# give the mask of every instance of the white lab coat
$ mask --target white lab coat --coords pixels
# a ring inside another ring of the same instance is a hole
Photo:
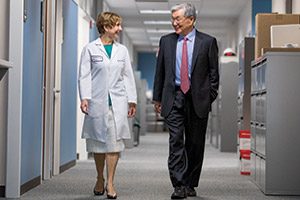
[[[117,140],[130,138],[130,131],[128,123],[128,102],[137,103],[137,98],[136,89],[133,72],[128,51],[125,46],[117,42],[113,43],[111,58],[109,58],[100,39],[99,38],[83,47],[79,69],[79,75],[78,79],[80,99],[89,99],[88,110],[88,115],[85,115],[82,133],[82,138],[88,138],[104,142],[106,137],[108,124],[108,112],[109,108],[108,103],[108,94],[110,94],[116,127]]]

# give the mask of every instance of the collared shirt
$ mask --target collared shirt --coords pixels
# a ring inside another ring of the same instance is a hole
[[[176,85],[180,85],[181,81],[180,80],[180,72],[182,57],[182,49],[184,36],[180,35],[179,35],[177,43],[176,56],[176,74],[175,83]],[[186,35],[187,41],[188,60],[188,66],[189,76],[189,80],[191,77],[191,73],[192,59],[194,44],[196,32],[195,27],[190,33]]]

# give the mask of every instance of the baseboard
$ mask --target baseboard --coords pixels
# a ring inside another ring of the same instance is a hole
[[[32,189],[41,184],[41,176],[39,176],[21,185],[20,193],[21,195]]]
[[[73,160],[61,166],[60,167],[60,173],[62,173],[67,170],[76,165],[76,160]]]
[[[5,186],[0,186],[0,197],[5,197]]]

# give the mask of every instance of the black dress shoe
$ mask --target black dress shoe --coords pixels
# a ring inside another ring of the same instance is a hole
[[[174,188],[174,191],[171,196],[171,199],[183,199],[187,197],[186,195],[185,188],[180,186],[178,186]]]
[[[103,191],[96,191],[94,187],[94,194],[95,196],[99,196],[103,195],[105,191],[103,187]]]
[[[186,194],[186,195],[191,197],[196,196],[197,196],[197,194],[194,188],[195,187],[187,187],[185,188]]]
[[[94,191],[93,191],[95,196],[100,196],[104,194],[105,190],[104,185],[105,179],[103,179],[103,186],[102,191],[97,191],[95,187],[97,186],[94,187]]]

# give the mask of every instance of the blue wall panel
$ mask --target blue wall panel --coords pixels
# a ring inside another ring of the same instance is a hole
[[[252,35],[255,36],[255,17],[257,13],[271,13],[272,11],[272,0],[252,0]]]
[[[77,43],[78,10],[78,6],[71,0],[63,1],[64,32],[63,35],[64,41],[62,47],[62,67],[61,78],[62,76],[61,85],[61,130],[60,153],[60,165],[63,165],[71,161],[76,160],[76,110],[77,106],[76,102],[77,96]]]
[[[138,53],[138,70],[141,71],[141,77],[142,79],[146,79],[148,84],[148,89],[152,90],[153,88],[153,81],[155,72],[156,62],[156,53],[143,52],[139,52],[141,53]]]
[[[25,6],[27,10],[27,19],[24,25],[24,36],[23,65],[22,112],[22,126],[21,159],[21,185],[41,175],[41,157],[42,127],[42,99],[43,77],[43,66],[42,62],[43,56],[43,35],[40,29],[40,1],[32,0],[27,0]]]
[[[99,36],[99,34],[97,28],[95,24],[93,24],[93,25],[90,29],[89,33],[89,37],[90,39],[88,40],[92,41],[98,38]]]

